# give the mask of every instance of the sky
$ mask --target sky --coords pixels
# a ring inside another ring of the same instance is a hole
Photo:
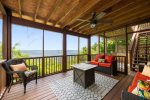
[[[13,24],[12,25],[12,47],[17,43],[19,43],[19,46],[17,48],[21,50],[42,50],[42,42],[43,34],[43,30],[38,29],[24,26]],[[44,33],[44,49],[47,50],[62,50],[63,42],[62,42],[63,37],[62,33],[54,32],[45,30]],[[78,37],[71,35],[67,35],[67,50],[78,50]],[[83,47],[87,47],[87,43],[88,43],[87,39],[85,38],[80,37],[80,51]],[[98,42],[98,37],[96,36],[92,36],[91,39],[91,45]],[[0,20],[0,33],[1,31],[0,37],[0,41],[2,41],[2,20]]]
[[[2,42],[2,20],[0,18],[0,42]]]
[[[24,26],[17,25],[13,24],[12,27],[12,47],[17,43],[19,43],[18,49],[23,50],[42,50],[42,42],[43,34],[43,30],[38,29],[34,28],[32,28]],[[47,50],[62,50],[62,46],[63,40],[62,41],[63,36],[62,33],[59,33],[45,30],[44,33],[44,49]],[[78,37],[70,35],[67,35],[67,50],[78,50]],[[85,45],[87,48],[87,39],[83,38],[80,38],[80,48],[84,47]]]
[[[43,30],[38,29],[24,26],[13,24],[12,25],[12,47],[17,43],[19,43],[19,46],[17,48],[21,50],[42,50],[42,42],[43,34]],[[54,32],[45,30],[44,33],[44,49],[47,50],[62,50],[63,42],[62,41],[63,36],[62,33]],[[71,35],[67,35],[67,50],[78,50],[78,37]],[[83,47],[87,47],[87,43],[88,43],[87,39],[85,38],[80,37],[80,51]],[[92,38],[91,36],[91,45],[99,41],[97,36],[93,36]],[[0,37],[0,41],[2,41],[2,20],[0,20],[0,33],[1,31]]]

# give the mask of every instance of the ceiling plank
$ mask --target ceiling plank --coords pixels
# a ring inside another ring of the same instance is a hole
[[[122,1],[123,0],[112,0],[110,1],[104,5],[102,5],[100,9],[97,10],[97,13],[99,13],[103,11],[104,11],[109,8]],[[90,19],[91,15],[87,18]],[[99,4],[97,7],[99,8]],[[79,27],[78,27],[78,28],[82,29]],[[84,27],[83,26],[83,28],[84,28]]]
[[[6,11],[1,1],[0,2],[0,9],[3,15],[7,15]]]
[[[126,6],[121,8],[114,12],[112,12],[105,17],[104,18],[102,18],[106,20],[108,19],[105,19],[107,16],[109,21],[110,20],[113,20],[118,19],[122,17],[128,16],[127,12],[128,14],[129,12],[129,14],[133,12],[134,11],[136,11],[134,10],[140,8],[145,4],[147,4],[147,2],[140,2],[140,4],[141,5],[137,5],[139,2],[134,2],[132,3],[128,4],[130,5],[126,5]],[[87,33],[89,29],[90,31],[90,27],[87,27],[81,30],[85,32],[87,31]],[[99,30],[101,28],[101,24],[97,24]],[[134,6],[135,5],[137,6]]]
[[[112,17],[116,15],[116,13],[119,14],[121,14],[121,11],[119,11],[123,9],[126,8],[124,9],[129,8],[130,8],[131,4],[132,5],[132,7],[135,2],[134,0],[133,1],[129,0],[128,1],[126,0],[122,0],[124,1],[120,2],[115,6],[114,6],[113,10],[109,13],[105,15],[103,19],[108,18],[106,17],[112,16]],[[88,30],[92,29],[89,27],[85,27],[85,29],[84,27],[82,31]],[[130,7],[128,7],[128,6],[129,6]],[[97,25],[98,25],[98,24],[97,23]]]
[[[47,21],[46,19],[45,24],[49,21],[51,16],[52,16],[53,12],[54,14],[58,8],[63,1],[64,0],[57,0],[55,5],[52,11],[52,12],[49,13],[47,17]]]
[[[148,13],[150,10],[150,8],[146,9],[145,9],[141,11],[138,11],[138,13],[134,13],[129,16],[119,19],[120,20],[115,21],[116,24],[117,22],[117,24],[109,26],[102,27],[100,28],[104,30],[99,30],[91,33],[93,36],[93,34],[97,34],[97,33],[106,31],[110,30],[115,29],[118,27],[123,27],[121,26],[133,24],[139,22],[143,21],[141,20],[149,19],[150,13]],[[146,14],[143,14],[144,13]]]
[[[38,0],[37,8],[36,9],[35,14],[33,20],[34,18],[34,22],[36,20],[39,9],[41,4],[42,0]]]
[[[90,26],[90,23],[87,23],[83,25],[77,29],[76,30],[76,31],[80,31],[80,29],[86,27],[86,26]]]
[[[18,0],[19,12],[20,17],[22,18],[22,14],[21,7],[21,0]]]
[[[79,4],[79,0],[76,0],[75,3],[69,11],[62,17],[54,24],[54,27],[57,23],[58,25],[60,21],[61,22],[66,16],[70,14],[71,11],[75,8],[77,8],[75,7]]]
[[[66,21],[68,22],[64,23],[65,24],[61,27],[64,28],[66,26],[71,24],[75,21],[77,21],[75,20],[81,17],[85,14],[94,6],[99,2],[102,0],[88,0],[86,4],[83,2],[84,3],[80,5],[81,7],[76,16],[75,14],[73,17]],[[82,1],[83,0],[81,0],[81,1]]]

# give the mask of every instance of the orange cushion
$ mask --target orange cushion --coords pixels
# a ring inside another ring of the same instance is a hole
[[[20,64],[12,65],[9,66],[11,67],[13,71],[27,71],[27,68],[25,64],[23,63]]]
[[[105,56],[105,60],[107,63],[111,63],[114,59],[114,56],[107,56],[109,55]]]
[[[97,55],[96,56],[95,61],[99,62],[98,61],[98,59],[103,58],[104,58],[104,55],[99,54]]]
[[[145,76],[143,75],[139,72],[137,72],[133,80],[131,85],[128,89],[128,92],[132,92],[136,87],[138,82],[138,80],[147,81],[145,80],[150,80],[150,77]]]
[[[11,67],[13,71],[27,71],[27,68],[25,64],[23,63],[20,64],[12,65],[9,66]],[[14,79],[15,78],[19,78],[18,74],[14,73],[16,74],[13,74]]]
[[[99,63],[99,66],[102,67],[111,67],[111,63]]]
[[[92,61],[89,63],[96,65],[98,65],[98,62],[94,61]]]

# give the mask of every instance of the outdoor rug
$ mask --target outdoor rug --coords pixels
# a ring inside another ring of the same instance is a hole
[[[89,87],[85,89],[80,85],[77,83],[73,82],[73,76],[65,77],[67,78],[60,79],[56,81],[54,81],[50,83],[50,87],[55,94],[58,98],[58,100],[99,100],[103,99],[106,94],[119,82],[118,80],[99,74],[95,73],[95,84],[94,84]]]

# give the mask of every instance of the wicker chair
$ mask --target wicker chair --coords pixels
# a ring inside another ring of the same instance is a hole
[[[17,77],[21,80],[19,81],[22,82],[24,87],[24,93],[26,93],[26,87],[27,83],[31,81],[31,80],[35,78],[36,80],[36,85],[37,83],[37,67],[35,66],[28,66],[23,59],[12,59],[10,60],[9,60],[3,63],[2,64],[3,67],[6,72],[7,76],[7,81],[8,87],[7,85],[8,91],[9,93],[10,90],[12,85],[15,78],[14,79],[13,74],[17,73],[16,74],[20,77]],[[21,63],[25,63],[25,64],[29,69],[34,70],[34,73],[31,74],[27,76],[25,72],[26,71],[13,71],[10,66],[10,65],[21,64]]]

